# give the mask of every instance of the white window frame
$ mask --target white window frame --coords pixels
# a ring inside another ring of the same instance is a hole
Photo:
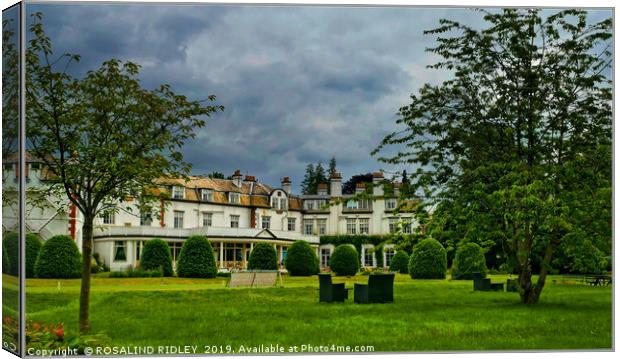
[[[370,230],[370,219],[368,218],[359,218],[358,220],[358,224],[359,234],[369,234]]]
[[[346,218],[346,231],[347,235],[353,235],[357,234],[357,219],[355,218]]]
[[[213,222],[213,213],[207,212],[202,212],[202,226],[205,227],[211,227]]]
[[[398,231],[398,224],[399,218],[395,217],[390,217],[388,220],[389,224],[388,225],[388,232],[391,233],[397,233]]]
[[[237,204],[241,204],[240,203],[241,196],[240,193],[234,192],[229,192],[229,203]]]
[[[392,252],[391,259],[390,257],[390,263],[394,256],[396,254],[396,250],[394,249],[394,245],[386,245],[388,244],[384,245],[383,254],[383,261],[384,267],[385,267],[389,268],[390,264],[387,259],[387,252],[390,251]]]
[[[202,201],[211,202],[213,201],[213,190],[209,189],[201,189],[201,199]]]
[[[279,199],[279,208],[277,209],[284,210],[288,210],[288,202],[286,197],[283,197]]]
[[[303,223],[304,234],[308,235],[312,235],[314,231],[314,220],[304,220]],[[310,231],[308,231],[308,228],[310,228]]]
[[[304,209],[308,210],[312,210],[316,209],[314,207],[315,205],[314,200],[305,200],[304,203]]]
[[[172,186],[172,198],[175,199],[185,199],[185,187],[181,186]]]
[[[103,224],[108,225],[114,225],[115,223],[115,219],[116,215],[114,211],[106,211],[101,214],[101,216]]]
[[[392,210],[396,208],[397,206],[397,199],[395,198],[386,198],[385,201],[385,206],[386,210]]]
[[[371,252],[367,249],[372,249],[375,247],[371,244],[364,244],[366,245],[362,245],[362,251],[360,261],[362,263],[362,267],[366,267],[375,268],[376,266],[376,254],[375,252]],[[367,265],[366,259],[366,255],[368,252],[371,256],[372,254],[372,261],[371,266]]]
[[[128,255],[127,250],[127,241],[114,241],[114,246],[113,261],[116,262],[126,262],[127,260]],[[122,248],[124,253],[124,258],[122,259],[117,259],[119,248]]]
[[[412,232],[412,218],[406,217],[404,218],[402,218],[401,225],[401,229],[402,233],[407,234],[411,234]]]
[[[230,215],[230,227],[233,228],[239,228],[240,216],[241,215]],[[233,226],[233,222],[234,224],[236,221],[236,226]]]
[[[329,267],[329,262],[334,249],[334,245],[328,245],[324,246],[319,247],[319,255],[320,263],[321,267]],[[327,251],[327,259],[325,264],[324,260],[324,255],[323,251]]]
[[[271,216],[261,216],[261,228],[264,229],[270,229],[271,221]]]
[[[326,234],[327,226],[327,219],[319,218],[321,219],[317,219],[317,230],[319,235],[324,235]]]
[[[146,212],[147,211],[140,211],[140,226],[151,226],[153,221],[152,214],[150,211]]]
[[[179,211],[175,210],[174,212],[173,210],[173,228],[184,228],[184,211]]]
[[[288,218],[287,223],[287,227],[288,231],[295,231],[296,225],[296,218]]]
[[[346,208],[349,209],[358,209],[358,201],[354,200],[348,200],[346,203]]]

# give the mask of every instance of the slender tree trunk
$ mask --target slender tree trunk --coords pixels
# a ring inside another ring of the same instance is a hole
[[[80,333],[84,333],[88,331],[90,327],[89,316],[90,283],[91,279],[91,264],[93,235],[93,216],[85,216],[83,227],[82,242],[82,275],[80,295],[79,322],[79,329]]]

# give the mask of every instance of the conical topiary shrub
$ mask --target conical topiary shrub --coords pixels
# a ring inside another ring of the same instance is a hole
[[[319,260],[314,249],[306,242],[300,240],[295,242],[288,248],[285,260],[285,266],[290,276],[308,276],[316,274],[319,272]]]
[[[79,278],[81,274],[81,255],[74,241],[70,236],[64,235],[57,235],[45,241],[38,255],[34,268],[35,275],[39,278],[52,278],[56,279],[73,278]]]
[[[451,275],[452,279],[473,279],[474,275],[472,274],[477,272],[486,275],[487,270],[486,261],[482,248],[475,243],[467,243],[458,247],[452,266],[452,271]]]
[[[144,270],[161,270],[164,276],[173,276],[172,262],[172,258],[169,246],[165,241],[156,238],[148,241],[144,244],[140,261],[140,267]]]
[[[399,273],[404,274],[408,274],[409,255],[403,250],[398,250],[394,255],[391,262],[389,267],[390,271]]]
[[[437,240],[429,238],[421,241],[421,242],[414,246],[412,254],[410,257],[409,266],[409,273],[412,279],[445,279],[445,274],[447,270],[447,256],[445,248]]]
[[[277,270],[278,268],[277,254],[276,251],[272,245],[265,243],[260,243],[254,246],[249,258],[248,269],[253,270]]]
[[[31,233],[26,233],[26,254],[25,269],[27,278],[32,278],[35,274],[34,267],[40,250],[42,246],[42,240],[37,234]],[[13,262],[9,259],[8,263],[10,264],[7,268],[7,273],[16,276],[18,275],[18,262],[17,258],[19,258],[19,237],[17,233],[11,232],[6,235],[3,242],[3,246],[6,250],[8,258],[14,258]]]
[[[203,236],[192,236],[185,241],[182,247],[177,264],[177,273],[179,277],[206,278],[215,278],[217,271],[213,249],[207,238]]]
[[[337,246],[331,256],[330,261],[330,268],[336,275],[341,276],[350,276],[354,275],[359,271],[360,265],[360,260],[359,255],[357,251],[352,245],[346,244],[342,244]]]

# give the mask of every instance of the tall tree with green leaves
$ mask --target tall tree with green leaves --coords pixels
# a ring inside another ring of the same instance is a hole
[[[380,156],[380,160],[390,163],[417,165],[411,176],[412,185],[431,204],[453,204],[450,215],[459,222],[450,225],[463,240],[483,239],[499,243],[505,250],[508,262],[518,274],[522,303],[538,303],[557,251],[580,253],[595,248],[603,254],[611,251],[611,83],[610,79],[612,19],[589,24],[587,11],[565,10],[551,14],[535,9],[506,9],[481,12],[486,23],[478,29],[452,20],[442,19],[439,27],[424,33],[437,36],[437,46],[428,50],[442,58],[429,68],[450,71],[454,77],[438,85],[425,84],[416,95],[412,95],[410,104],[401,108],[397,122],[401,129],[385,137],[373,154],[378,154],[386,146],[398,148],[397,155]],[[531,280],[536,266],[538,274],[537,282]]]
[[[74,78],[67,71],[72,62],[79,61],[79,56],[67,54],[58,56],[54,54],[51,41],[44,31],[41,13],[35,13],[29,30],[32,36],[27,51],[27,145],[31,153],[42,161],[51,175],[46,183],[62,192],[83,214],[82,261],[83,265],[80,295],[79,322],[80,333],[89,330],[90,269],[93,241],[93,222],[100,213],[117,209],[119,204],[130,198],[139,198],[140,205],[160,200],[148,190],[156,180],[165,177],[186,177],[192,166],[183,159],[181,148],[189,140],[195,137],[195,131],[206,125],[206,117],[224,109],[214,103],[215,99],[212,95],[201,101],[192,101],[172,91],[170,85],[163,85],[151,90],[143,88],[138,78],[140,65],[113,59],[104,62],[100,68],[89,72],[81,79]]]
[[[332,174],[336,172],[337,172],[337,165],[335,156],[333,156],[330,160],[329,162],[328,173],[327,172],[328,178]]]
[[[318,185],[321,183],[327,183],[328,179],[327,174],[326,176],[325,170],[321,162],[320,162],[316,165],[315,170],[315,174],[313,186],[315,194],[318,190]]]
[[[302,181],[301,186],[302,194],[307,195],[316,194],[316,188],[314,187],[315,181],[315,176],[316,178],[315,172],[314,165],[310,163],[306,167],[304,178]]]

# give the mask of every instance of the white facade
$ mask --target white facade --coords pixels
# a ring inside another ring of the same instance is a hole
[[[175,262],[184,240],[192,235],[205,235],[213,245],[218,266],[222,270],[245,268],[254,244],[262,242],[273,244],[281,263],[285,258],[288,247],[296,240],[305,240],[316,249],[322,266],[327,266],[334,245],[319,245],[320,235],[357,234],[379,235],[399,231],[410,233],[415,224],[411,213],[393,214],[396,199],[384,195],[381,186],[373,186],[373,199],[352,200],[353,195],[342,195],[340,174],[333,174],[329,185],[322,185],[317,196],[296,196],[292,194],[290,180],[286,176],[278,189],[261,183],[251,176],[242,177],[238,170],[229,180],[191,177],[189,182],[174,180],[158,183],[160,190],[169,194],[171,199],[148,214],[141,213],[135,200],[127,200],[114,211],[106,212],[96,219],[94,234],[94,250],[112,270],[122,270],[139,265],[140,254],[145,242],[155,238],[166,240],[170,247]],[[45,239],[57,234],[71,234],[81,248],[81,215],[66,201],[48,198],[43,208],[34,207],[28,212],[27,225],[28,231],[39,233]],[[28,196],[41,186],[41,167],[29,162]],[[374,267],[378,264],[371,245],[364,245],[359,257],[363,266]],[[10,190],[10,183],[17,175],[13,167],[5,165],[3,169],[3,190]],[[387,265],[394,250],[383,251],[383,263]],[[376,182],[384,181],[381,173],[374,173]]]

